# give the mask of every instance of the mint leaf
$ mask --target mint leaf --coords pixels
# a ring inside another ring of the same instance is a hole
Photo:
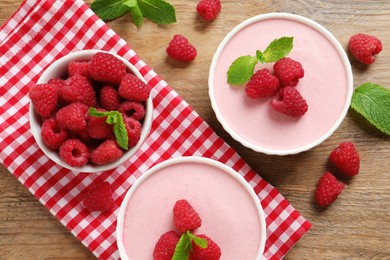
[[[187,232],[186,232],[182,234],[175,248],[175,250],[172,260],[187,260],[192,249],[192,241],[191,237],[188,236]]]
[[[256,56],[259,62],[260,61],[262,63],[266,62],[265,61],[265,58],[263,54],[260,50],[257,50],[256,52]]]
[[[138,5],[144,17],[158,24],[168,24],[176,22],[176,17],[175,10],[172,5],[171,5],[163,0],[138,0]]]
[[[136,3],[136,0],[95,0],[91,5],[90,7],[95,13],[100,18],[105,21],[113,20],[122,16],[126,13],[130,11],[129,3],[131,6],[131,2],[135,1]]]
[[[136,6],[137,4],[137,0],[126,0],[124,3],[124,5],[129,6],[127,7],[132,8]]]
[[[195,244],[201,248],[203,248],[203,249],[208,247],[208,241],[205,239],[198,237],[194,235],[189,231],[187,231],[187,235],[193,240]]]
[[[281,38],[273,40],[263,53],[264,58],[265,62],[275,62],[283,58],[289,54],[293,47],[293,37],[281,37]]]
[[[136,5],[132,7],[130,12],[131,12],[132,19],[133,23],[138,27],[136,28],[140,28],[142,24],[142,21],[143,17],[142,12],[139,7],[137,3]]]
[[[352,96],[351,107],[359,113],[369,121],[373,125],[378,129],[388,135],[390,135],[390,90],[380,85],[367,82],[369,83],[363,83],[360,87],[356,88]]]
[[[229,68],[227,74],[227,82],[232,85],[240,85],[245,83],[250,79],[253,74],[254,68],[258,61],[257,57],[248,55],[246,56],[241,56],[234,61]]]

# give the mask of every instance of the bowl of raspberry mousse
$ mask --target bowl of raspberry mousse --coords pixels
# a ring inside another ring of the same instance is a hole
[[[233,28],[220,43],[213,57],[209,72],[209,94],[212,106],[218,120],[229,134],[243,145],[255,151],[271,155],[286,155],[295,154],[309,150],[325,141],[339,127],[346,115],[349,108],[353,91],[353,76],[348,56],[340,43],[333,34],[320,24],[303,16],[287,13],[269,13],[252,17]]]
[[[100,50],[82,50],[65,55],[52,63],[45,69],[34,86],[30,88],[30,99],[29,116],[32,134],[39,147],[47,157],[57,164],[74,172],[101,172],[114,169],[130,159],[140,148],[149,134],[152,122],[153,105],[150,95],[151,88],[147,85],[139,71],[125,59],[116,54]]]

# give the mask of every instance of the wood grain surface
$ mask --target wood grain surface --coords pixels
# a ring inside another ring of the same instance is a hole
[[[217,120],[211,107],[208,95],[208,72],[213,54],[223,37],[237,24],[255,15],[271,12],[288,12],[303,15],[316,21],[331,31],[346,49],[348,39],[352,34],[360,32],[376,35],[382,40],[384,48],[373,65],[367,67],[360,64],[351,57],[355,87],[365,82],[374,82],[390,88],[390,1],[386,0],[379,1],[351,0],[338,1],[334,0],[300,0],[294,1],[272,0],[248,0],[242,1],[222,0],[222,11],[217,19],[210,23],[203,21],[194,10],[198,1],[167,0],[176,8],[177,22],[171,25],[159,26],[145,19],[142,28],[138,29],[131,23],[131,16],[126,16],[107,23],[111,28],[130,44],[143,60],[149,65],[199,113],[221,137],[235,149],[257,173],[277,188],[286,199],[306,218],[312,223],[313,227],[292,249],[284,259],[390,259],[390,137],[380,133],[351,109],[341,125],[332,136],[314,149],[297,155],[287,156],[271,156],[254,152],[235,141],[223,129]],[[2,166],[0,167],[0,259],[94,259],[93,255],[64,227],[58,222],[40,202]],[[349,179],[342,179],[346,186],[343,192],[335,203],[325,210],[318,208],[313,201],[315,186],[320,176],[331,167],[328,162],[328,157],[331,150],[341,142],[348,140],[354,142],[360,154],[361,160],[361,169],[359,175]],[[183,64],[167,59],[165,49],[169,41],[177,33],[185,34],[198,50],[198,56],[191,64]],[[0,24],[3,24],[20,5],[21,0],[2,0],[0,6]]]

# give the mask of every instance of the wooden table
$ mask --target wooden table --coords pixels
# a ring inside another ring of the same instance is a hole
[[[341,125],[330,138],[312,150],[296,155],[279,157],[253,152],[232,139],[223,129],[217,120],[211,107],[208,95],[208,71],[213,54],[221,40],[234,26],[248,18],[259,14],[271,12],[289,12],[302,15],[317,21],[331,31],[346,49],[349,37],[354,33],[363,32],[378,36],[384,44],[384,49],[373,65],[366,67],[352,59],[355,87],[364,82],[371,81],[390,88],[390,29],[390,0],[374,1],[353,0],[343,1],[307,0],[293,1],[271,0],[222,1],[222,11],[216,21],[209,23],[205,22],[198,17],[195,11],[196,1],[168,0],[176,8],[177,22],[171,25],[159,26],[146,20],[139,31],[130,21],[129,15],[108,23],[111,28],[129,43],[131,47],[201,115],[221,137],[233,147],[255,171],[277,188],[286,199],[305,217],[312,223],[313,227],[289,252],[285,259],[390,259],[390,141],[390,137],[380,133],[354,112],[350,110]],[[2,165],[0,171],[0,259],[94,259],[93,255],[34,198]],[[359,175],[345,181],[346,187],[336,202],[324,211],[320,209],[313,203],[313,195],[318,178],[329,168],[328,157],[331,150],[344,140],[354,141],[361,156],[361,169]],[[195,61],[187,65],[166,60],[165,49],[169,41],[175,33],[181,33],[189,38],[199,51]],[[0,25],[20,6],[21,0],[6,0],[1,2],[0,11]]]

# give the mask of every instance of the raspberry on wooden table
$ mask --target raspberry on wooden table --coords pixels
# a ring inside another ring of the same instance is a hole
[[[295,86],[298,84],[299,80],[300,79],[304,77],[304,70],[299,62],[287,57],[284,58],[278,61],[273,65],[274,75],[279,79],[280,83],[284,86]]]
[[[322,175],[322,176],[319,181],[315,192],[315,199],[318,205],[325,207],[329,206],[331,204],[336,200],[338,196],[342,191],[344,187],[344,184],[338,181],[335,176],[331,173],[327,172]]]
[[[154,248],[153,255],[153,259],[156,260],[171,260],[174,254],[175,249],[180,237],[176,232],[172,230],[165,233],[161,235]]]
[[[138,101],[142,102],[147,100],[150,94],[151,88],[140,79],[134,75],[129,73],[125,75],[120,83],[118,90],[119,95],[123,98],[129,100],[134,101]]]
[[[202,222],[202,221],[199,215],[192,206],[187,200],[181,199],[183,200],[178,200],[175,204],[173,210],[174,222],[175,226],[179,232],[185,232],[188,230],[192,230],[197,228],[201,226]]]
[[[53,150],[55,150],[59,148],[68,137],[68,131],[65,129],[61,128],[55,118],[52,118],[45,120],[42,125],[41,134],[42,140],[47,147]]]
[[[354,176],[358,174],[359,173],[360,163],[360,158],[354,144],[351,142],[346,141],[339,144],[339,146],[332,151],[330,155],[330,161],[343,173],[348,176]]]
[[[193,242],[192,243],[193,249],[190,254],[189,259],[192,260],[217,260],[221,258],[221,250],[217,243],[211,239],[211,238],[204,234],[199,234],[201,235],[197,235],[197,237],[207,240],[207,246],[206,248],[202,248],[197,245]]]
[[[79,167],[85,165],[88,161],[90,155],[87,147],[83,142],[78,139],[68,139],[60,146],[59,151],[60,158],[64,160],[64,162],[74,167]]]
[[[31,88],[31,89],[29,93],[29,96],[35,110],[40,116],[44,118],[48,118],[55,113],[57,107],[58,97],[59,96],[57,87],[51,84],[38,84]]]
[[[176,34],[170,42],[167,48],[166,49],[168,56],[179,61],[189,62],[190,61],[194,60],[197,55],[197,51],[195,47],[190,43],[189,42],[187,38],[180,34]]]
[[[99,53],[94,54],[91,59],[89,63],[89,73],[92,78],[98,81],[105,82],[109,82],[118,84],[121,82],[122,78],[126,73],[126,67],[124,63],[113,55],[109,53],[101,52],[97,52]]]
[[[118,159],[122,157],[123,153],[123,150],[118,146],[117,142],[113,139],[110,139],[106,140],[102,143],[95,149],[91,152],[91,161],[96,164],[100,164],[99,165],[111,163],[118,160]]]
[[[300,117],[304,115],[308,110],[308,106],[306,101],[295,87],[285,87],[280,89],[278,93],[277,97],[273,98],[271,102],[272,107],[277,111],[286,115],[293,117]]]
[[[196,9],[199,15],[203,18],[208,21],[212,21],[217,17],[221,10],[221,4],[220,0],[201,0],[197,5]]]
[[[83,203],[84,207],[90,211],[108,211],[112,209],[114,207],[115,203],[112,197],[112,191],[111,186],[108,182],[104,181],[106,182],[96,181],[98,182],[93,183],[89,186],[84,194],[83,201]]]
[[[349,40],[349,49],[352,55],[358,60],[363,63],[368,65],[373,63],[375,60],[375,54],[379,54],[382,50],[383,46],[382,47],[382,42],[377,38],[375,36],[359,33],[358,34],[352,35]]]
[[[279,87],[279,82],[278,78],[271,74],[269,70],[267,69],[262,69],[260,70],[259,70],[254,74],[246,85],[245,91],[249,97],[254,99],[259,98],[261,98],[274,95],[277,91]]]

